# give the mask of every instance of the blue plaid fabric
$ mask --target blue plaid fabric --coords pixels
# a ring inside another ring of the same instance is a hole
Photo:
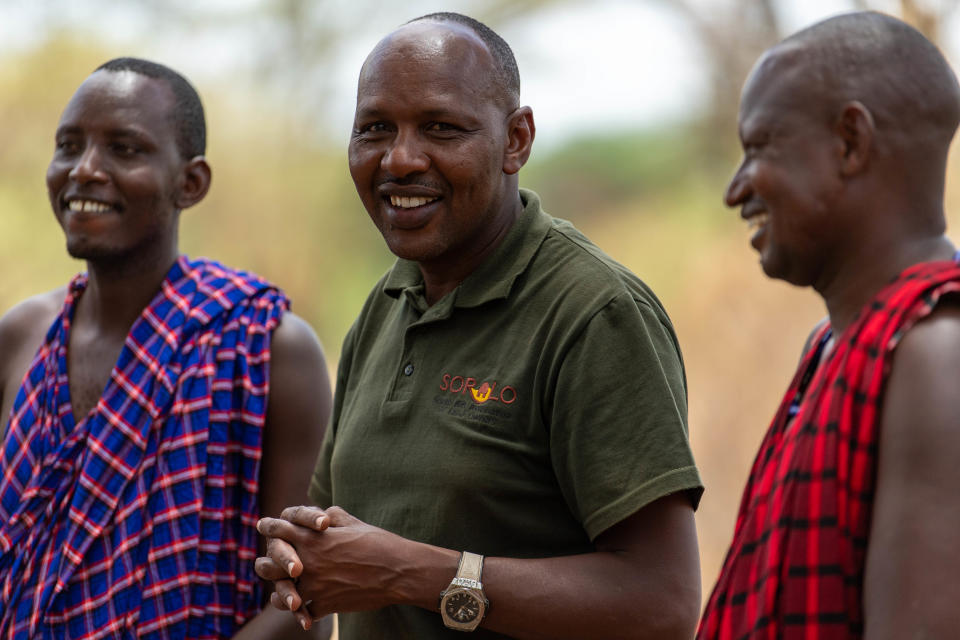
[[[158,294],[133,325],[99,404],[79,422],[74,422],[67,378],[67,348],[75,304],[87,284],[85,276],[77,276],[70,285],[62,313],[53,324],[16,396],[0,457],[0,639],[187,638],[229,638],[260,609],[260,589],[252,568],[256,552],[257,493],[268,386],[271,333],[290,304],[280,291],[258,277],[228,269],[212,261],[180,258],[168,274]]]

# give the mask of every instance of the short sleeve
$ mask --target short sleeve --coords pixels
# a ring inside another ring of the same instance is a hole
[[[687,408],[684,369],[673,331],[648,303],[624,292],[600,309],[591,319],[565,355],[558,371],[550,423],[551,457],[560,487],[574,515],[579,518],[591,539],[658,498],[685,490],[696,508],[703,489],[689,445],[686,416]]]

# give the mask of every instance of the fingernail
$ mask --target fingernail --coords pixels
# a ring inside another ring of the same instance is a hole
[[[258,532],[262,532],[260,530],[260,528],[263,521],[262,519],[260,520],[258,520],[256,524],[256,528]]]
[[[300,623],[302,627],[306,632],[307,629],[307,623],[306,621],[301,619],[300,622]]]
[[[318,528],[322,527],[324,518],[324,516],[321,516],[316,519],[315,525]]]
[[[288,608],[293,609],[292,605],[293,601],[293,597],[292,595],[288,595],[287,597],[286,595],[286,601]]]
[[[292,576],[292,572],[295,566],[295,562],[291,561],[287,564],[288,574]]]

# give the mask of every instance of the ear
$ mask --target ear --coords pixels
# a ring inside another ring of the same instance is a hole
[[[869,110],[860,101],[853,101],[844,105],[835,126],[835,132],[842,145],[840,161],[840,172],[842,176],[851,176],[861,172],[867,167],[872,148],[873,138],[876,130],[874,120]]]
[[[207,193],[211,184],[212,172],[204,156],[195,156],[187,162],[183,169],[183,183],[176,202],[177,208],[182,210],[190,207],[201,201]]]
[[[517,109],[510,114],[507,125],[507,144],[505,148],[503,162],[503,172],[511,175],[515,174],[527,163],[535,136],[535,125],[531,108],[526,106]]]

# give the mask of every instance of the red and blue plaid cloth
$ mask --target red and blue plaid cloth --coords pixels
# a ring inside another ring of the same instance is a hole
[[[808,350],[760,448],[745,490],[730,550],[702,619],[697,640],[850,640],[862,637],[864,621],[862,603],[864,567],[875,488],[878,440],[883,394],[893,352],[904,332],[933,309],[943,295],[960,293],[960,269],[954,261],[918,264],[905,271],[871,300],[818,368],[815,349]],[[788,409],[806,380],[810,384],[793,420]],[[810,342],[814,346],[831,327],[822,326]]]
[[[132,327],[104,393],[92,413],[75,424],[70,403],[66,349],[74,307],[87,282],[82,274],[71,282],[62,313],[51,328],[16,396],[0,457],[0,639],[184,638],[228,638],[260,609],[260,588],[252,567],[256,554],[257,493],[268,386],[271,333],[289,305],[284,295],[267,282],[207,260],[190,261],[182,256],[168,273],[160,291]]]

